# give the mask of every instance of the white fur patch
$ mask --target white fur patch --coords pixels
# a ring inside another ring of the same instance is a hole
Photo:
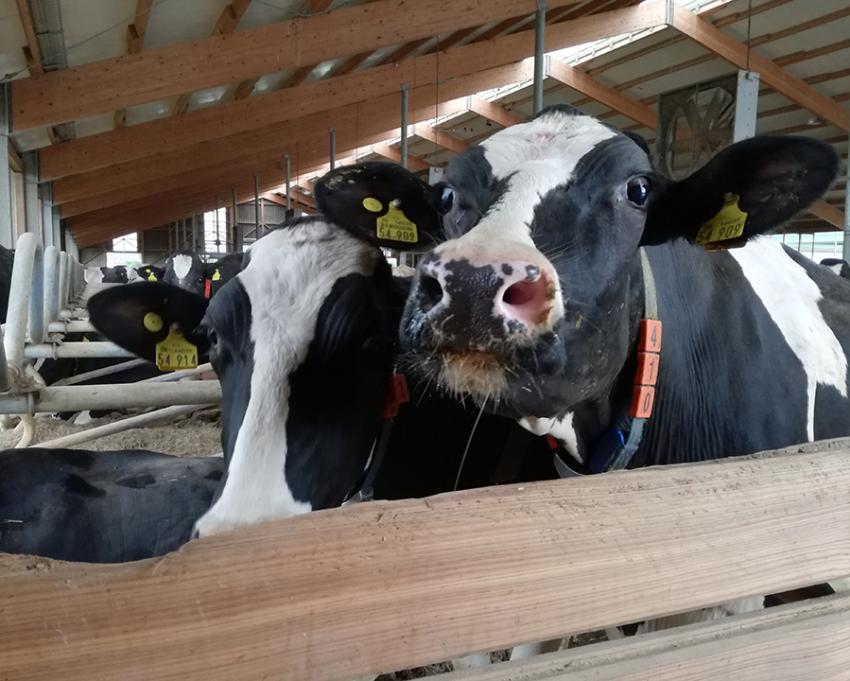
[[[191,268],[193,260],[191,256],[182,254],[173,256],[172,263],[173,270],[178,279],[182,281],[186,278]]]
[[[263,238],[261,247],[253,249],[250,263],[238,276],[251,301],[252,324],[250,332],[254,345],[254,369],[251,379],[251,395],[234,445],[224,489],[215,504],[196,524],[197,533],[203,536],[266,520],[288,517],[311,511],[310,503],[296,501],[285,477],[290,389],[289,377],[306,358],[321,306],[337,280],[352,273],[371,275],[378,260],[378,252],[322,221],[274,231]]]
[[[779,243],[771,239],[760,238],[752,240],[743,248],[729,250],[730,254],[738,263],[748,281],[787,343],[800,360],[807,377],[807,434],[810,441],[814,439],[814,420],[816,391],[817,383],[835,387],[842,396],[847,397],[847,358],[837,338],[825,320],[818,305],[823,296],[817,285],[807,274],[783,249]]]
[[[562,417],[558,418],[537,418],[531,417],[520,419],[517,423],[527,430],[539,436],[550,435],[559,441],[566,451],[581,464],[583,459],[579,451],[577,435],[573,423],[573,413],[569,412]]]
[[[837,274],[840,275],[842,271],[843,267],[843,263],[839,263],[837,264],[830,265],[826,266],[828,267]]]

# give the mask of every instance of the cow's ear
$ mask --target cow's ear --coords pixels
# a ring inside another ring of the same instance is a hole
[[[197,346],[199,358],[208,356],[209,344],[206,333],[198,329],[209,302],[198,295],[177,287],[159,282],[141,282],[107,289],[91,297],[87,305],[92,325],[107,338],[139,357],[154,362],[156,355],[156,345],[167,337],[170,329],[176,324],[187,339]]]
[[[825,193],[835,179],[838,169],[838,156],[830,145],[814,139],[794,136],[760,136],[739,142],[723,150],[704,166],[687,178],[677,182],[656,177],[650,196],[643,244],[651,245],[682,237],[711,249],[741,246],[751,237],[774,231]]]
[[[318,181],[315,188],[316,204],[327,219],[345,229],[355,237],[376,245],[401,250],[421,250],[431,247],[441,240],[441,216],[436,208],[437,189],[428,185],[404,168],[396,164],[383,162],[367,162],[355,165],[339,167],[329,172]]]

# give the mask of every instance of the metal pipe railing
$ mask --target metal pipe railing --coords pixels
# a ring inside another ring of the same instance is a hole
[[[63,334],[70,333],[98,333],[94,326],[90,322],[81,320],[70,320],[66,321],[52,321],[47,325],[47,333],[59,333]]]
[[[4,344],[8,370],[22,376],[28,320],[30,338],[40,344],[44,339],[44,297],[43,254],[41,244],[33,234],[26,233],[18,237],[10,287],[6,329]]]
[[[90,380],[96,379],[142,366],[151,364],[147,360],[141,359],[136,359],[109,366],[85,372],[61,379],[52,384],[53,387],[75,385]]]
[[[156,407],[187,404],[201,405],[220,402],[221,390],[219,381],[191,381],[161,384],[74,386],[48,387],[35,392],[18,395],[0,395],[0,414],[21,414],[50,412]]]
[[[59,291],[60,271],[59,262],[61,255],[59,249],[52,245],[46,248],[44,252],[44,314],[45,322],[48,327],[47,332],[50,333],[49,325],[51,321],[57,319],[60,309]]]
[[[27,344],[24,350],[24,359],[98,358],[131,358],[136,356],[111,342],[101,341],[95,341],[89,342],[83,341],[81,342],[70,342],[53,344],[49,343]]]

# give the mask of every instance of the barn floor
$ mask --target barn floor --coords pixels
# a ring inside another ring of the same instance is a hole
[[[87,442],[72,446],[73,449],[105,450],[142,449],[183,456],[187,455],[198,456],[219,455],[221,451],[220,438],[220,409],[208,408],[160,425],[132,429]],[[97,418],[82,427],[45,414],[36,416],[37,427],[33,447],[45,441],[75,433],[89,428],[125,418],[128,414],[114,413],[101,418]],[[0,431],[0,449],[13,448],[20,438],[20,428]]]

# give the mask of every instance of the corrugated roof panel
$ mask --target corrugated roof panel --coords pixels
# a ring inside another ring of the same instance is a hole
[[[68,66],[74,66],[119,56],[126,52],[126,28],[133,20],[136,9],[136,0],[60,0],[66,54]]]
[[[26,44],[26,38],[21,24],[17,7],[15,0],[0,0],[0,77],[7,77],[14,76],[23,77],[27,76],[26,65],[22,49]]]

